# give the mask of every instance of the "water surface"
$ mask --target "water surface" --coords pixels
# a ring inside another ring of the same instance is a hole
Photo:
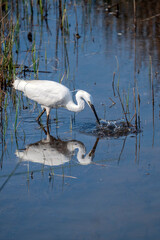
[[[159,1],[151,1],[137,2],[136,11],[137,28],[135,30],[133,7],[132,1],[120,3],[117,10],[117,6],[112,7],[108,13],[108,5],[113,6],[115,1],[103,2],[76,2],[76,8],[72,1],[65,4],[66,12],[65,19],[66,29],[59,27],[59,5],[61,1],[47,2],[47,14],[46,19],[41,20],[40,10],[35,3],[32,16],[30,4],[24,1],[18,1],[13,9],[13,16],[15,24],[19,18],[20,25],[18,34],[19,38],[19,44],[13,46],[13,56],[17,65],[28,66],[28,71],[19,71],[17,75],[28,80],[34,78],[61,81],[75,94],[74,89],[82,89],[88,91],[93,97],[95,107],[100,118],[108,120],[124,119],[124,115],[117,91],[117,86],[126,110],[127,98],[128,100],[128,119],[131,119],[135,112],[133,90],[135,86],[137,110],[138,106],[137,96],[140,95],[140,132],[119,136],[100,136],[92,132],[96,125],[96,120],[88,105],[82,113],[74,114],[62,109],[52,110],[50,124],[51,141],[46,141],[47,137],[44,130],[35,120],[41,108],[17,92],[7,89],[5,97],[6,101],[1,112],[1,162],[0,185],[0,238],[4,240],[13,239],[92,239],[159,239],[160,235],[159,225],[160,221],[160,167],[159,156],[160,152],[159,141],[159,48],[160,38],[158,25],[159,17],[149,18],[157,14],[160,7]],[[34,72],[33,53],[34,45],[38,71]],[[16,106],[19,101],[17,127],[15,132]],[[46,117],[45,114],[42,118],[42,124],[46,130]],[[32,41],[28,41],[28,33],[32,33]],[[24,153],[26,157],[20,156],[17,152]],[[80,34],[80,38],[75,37],[76,33]],[[15,96],[16,105],[12,97]]]

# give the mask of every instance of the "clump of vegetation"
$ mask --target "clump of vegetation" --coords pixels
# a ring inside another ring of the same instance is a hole
[[[132,117],[130,117],[131,111],[130,113],[130,108],[129,103],[130,95],[129,88],[127,95],[124,91],[123,95],[121,95],[120,83],[120,79],[119,66],[118,58],[116,57],[117,66],[117,70],[113,72],[113,76],[112,85],[113,93],[114,97],[118,97],[118,99],[120,103],[124,117],[125,122],[121,122],[117,124],[116,122],[116,129],[121,129],[119,130],[121,131],[118,130],[118,133],[124,132],[124,133],[129,131],[133,132],[137,132],[140,131],[140,96],[136,79],[135,80],[135,85],[133,88],[133,98],[134,112]],[[117,79],[117,85],[115,88],[115,80],[116,72],[118,76]],[[117,103],[111,98],[109,99],[113,102],[112,103],[111,107],[115,105]],[[105,125],[107,123],[103,123],[105,127]],[[134,122],[133,124],[133,120],[134,118]]]
[[[0,20],[1,18],[0,25],[0,44],[1,42],[0,49],[0,88],[2,89],[6,89],[7,86],[10,85],[12,78],[14,69],[13,56],[13,50],[14,40],[15,27],[12,20],[12,17],[9,16],[9,11],[2,11],[2,5],[0,8]]]

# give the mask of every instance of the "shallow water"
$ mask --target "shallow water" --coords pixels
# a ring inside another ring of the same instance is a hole
[[[127,116],[130,121],[134,114],[134,106],[133,87],[135,86],[137,110],[138,108],[137,94],[140,94],[140,131],[122,135],[100,134],[96,124],[96,120],[88,105],[82,113],[74,114],[62,109],[52,110],[50,122],[50,136],[46,134],[46,115],[42,117],[41,127],[35,120],[40,111],[40,107],[16,92],[16,101],[19,102],[16,132],[14,131],[16,108],[13,102],[14,91],[8,90],[6,97],[7,104],[1,112],[1,143],[0,202],[0,239],[6,240],[11,239],[95,239],[160,239],[159,225],[160,221],[160,164],[159,157],[160,151],[159,132],[159,50],[160,38],[158,25],[159,17],[143,21],[140,21],[158,14],[160,7],[159,1],[144,1],[146,4],[137,2],[137,31],[134,30],[132,2],[122,2],[119,7],[119,16],[113,7],[109,13],[107,3],[85,2],[78,2],[75,9],[72,2],[67,2],[66,7],[69,26],[69,37],[57,27],[57,17],[59,13],[58,2],[48,3],[48,12],[47,21],[42,22],[36,6],[34,6],[33,23],[30,14],[30,7],[19,1],[20,25],[18,55],[14,46],[13,54],[16,62],[28,66],[29,70],[33,70],[32,51],[25,52],[32,48],[33,43],[27,39],[28,32],[32,32],[36,47],[36,57],[39,61],[39,69],[38,78],[60,81],[72,90],[81,89],[88,91],[93,97],[96,110],[99,117],[108,121],[124,119],[122,107],[117,92],[117,86],[126,110],[128,100]],[[29,80],[34,78],[34,72],[26,72],[24,77],[24,71],[18,75]],[[76,28],[76,15],[77,13],[79,39],[75,38]],[[16,8],[13,12],[16,23]],[[131,123],[134,125],[134,117]],[[110,5],[115,3],[111,1]]]

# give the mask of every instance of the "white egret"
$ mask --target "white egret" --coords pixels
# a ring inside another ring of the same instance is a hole
[[[80,164],[82,165],[86,165],[91,164],[94,157],[94,155],[99,139],[97,139],[91,151],[87,154],[86,155],[86,150],[85,146],[82,142],[75,140],[62,141],[61,139],[57,139],[52,136],[48,133],[47,134],[47,138],[38,142],[31,144],[26,147],[26,149],[20,150],[16,150],[15,154],[18,157],[23,161],[27,161],[46,165],[47,166],[58,166],[64,164],[68,162],[75,156]]]
[[[62,107],[74,112],[79,112],[83,110],[85,106],[85,104],[84,100],[85,100],[94,113],[98,124],[100,124],[100,122],[95,109],[93,103],[92,97],[88,92],[81,90],[78,91],[75,96],[77,103],[77,104],[74,103],[72,99],[72,95],[69,89],[63,85],[59,83],[53,81],[43,80],[28,80],[18,79],[18,78],[14,81],[13,85],[15,89],[24,92],[24,95],[31,99],[40,104],[43,110],[39,116],[37,117],[37,121],[42,116],[45,111],[46,111],[47,117],[47,123],[48,123],[50,111],[53,108],[58,108]]]

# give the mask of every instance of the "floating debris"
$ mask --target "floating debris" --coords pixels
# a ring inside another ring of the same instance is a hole
[[[77,39],[81,38],[81,37],[78,32],[77,34],[76,32],[75,36]]]
[[[32,33],[30,31],[28,34],[28,39],[31,43],[32,41]]]

